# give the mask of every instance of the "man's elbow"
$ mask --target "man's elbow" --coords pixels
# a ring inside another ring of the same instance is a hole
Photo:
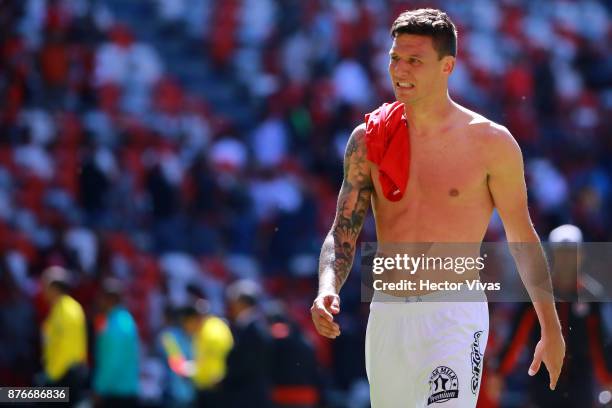
[[[506,217],[504,224],[506,234],[506,238],[509,243],[529,243],[540,242],[539,237],[531,220],[528,215],[524,216],[511,217]]]
[[[540,240],[534,228],[529,223],[529,227],[521,231],[512,230],[507,232],[507,239],[510,252],[515,259],[521,258],[524,255],[533,255],[535,250],[538,254],[541,251]]]
[[[539,237],[535,231],[533,227],[521,232],[507,233],[507,241],[510,243],[539,243],[540,241]]]

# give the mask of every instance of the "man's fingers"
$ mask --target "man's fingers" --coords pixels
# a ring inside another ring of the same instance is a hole
[[[551,390],[555,390],[559,375],[560,374],[553,375],[549,373],[550,381],[550,382],[549,386]]]
[[[329,322],[323,319],[320,319],[319,318],[318,323],[321,327],[325,327],[325,328],[338,333],[339,335],[340,329],[339,331],[339,326],[338,324]]]
[[[560,375],[560,368],[557,367],[549,369],[547,368],[549,372],[550,384],[550,386],[549,384],[551,390],[555,390],[557,382]]]
[[[340,311],[340,301],[338,295],[329,293],[331,294],[320,294],[315,300],[310,310],[313,322],[319,334],[329,338],[333,339],[340,335],[340,329],[338,324],[334,322],[333,314],[338,314]]]
[[[334,339],[335,338],[340,334],[339,330],[333,328],[325,325],[325,323],[330,324],[321,319],[317,323],[316,321],[315,326],[320,334],[326,337]]]
[[[320,328],[319,331],[320,334],[326,337],[331,339],[335,339],[338,335],[331,331],[323,328]]]
[[[330,306],[330,311],[334,314],[338,314],[340,311],[340,304],[339,297],[333,295]]]
[[[324,305],[323,305],[318,302],[317,301],[311,310],[311,311],[326,320],[330,322],[334,321],[333,320],[333,317],[330,312],[328,312]]]
[[[540,354],[536,351],[534,358],[529,368],[528,373],[531,376],[533,376],[539,371],[542,361]]]
[[[321,326],[339,335],[340,333],[339,325],[337,323],[333,322],[333,318],[332,316],[332,321],[328,320],[324,313],[318,313],[316,310],[312,317],[314,322],[317,327]]]
[[[531,377],[539,371],[539,370],[543,361],[548,372],[550,381],[549,386],[551,390],[555,389],[560,375],[563,363],[563,358],[565,350],[565,346],[562,338],[546,341],[542,338],[536,346],[533,359],[528,372]]]
[[[550,388],[550,390],[555,390],[556,386],[556,380],[555,382],[551,382],[549,386]]]

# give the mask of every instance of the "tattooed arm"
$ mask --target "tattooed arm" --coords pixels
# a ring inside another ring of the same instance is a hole
[[[344,159],[344,179],[340,190],[335,218],[332,227],[325,240],[322,247],[319,265],[319,291],[311,309],[312,318],[316,328],[321,335],[331,338],[335,338],[340,334],[339,327],[333,320],[333,315],[339,313],[339,291],[346,280],[351,269],[355,253],[356,243],[367,213],[373,188],[370,172],[370,165],[366,158],[365,133],[365,125],[360,125],[353,132],[348,142]]]
[[[365,128],[361,126],[355,129],[348,142],[344,160],[344,177],[338,199],[337,209],[333,225],[322,246],[319,268],[319,293],[325,292],[338,293],[345,281],[352,266],[357,239],[363,225],[370,203],[370,199],[373,188],[370,175],[369,163],[366,158],[365,135]]]

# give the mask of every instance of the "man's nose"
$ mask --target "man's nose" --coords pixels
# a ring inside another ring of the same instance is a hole
[[[399,73],[403,73],[410,72],[411,67],[409,63],[405,61],[401,60],[394,62],[396,63],[392,65],[392,68],[393,72]]]

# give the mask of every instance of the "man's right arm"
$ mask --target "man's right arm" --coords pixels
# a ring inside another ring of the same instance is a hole
[[[541,339],[536,346],[533,360],[528,372],[531,376],[536,375],[543,361],[548,371],[550,379],[550,389],[554,391],[562,369],[565,352],[565,344],[559,319],[557,315],[548,265],[538,236],[529,215],[527,193],[524,174],[522,153],[519,146],[507,129],[497,126],[493,126],[490,135],[489,152],[492,156],[488,176],[488,187],[496,208],[502,220],[511,252],[520,275],[530,296],[541,327]]]
[[[344,177],[338,199],[336,214],[332,227],[325,240],[322,247],[319,265],[319,291],[311,309],[314,324],[320,334],[333,339],[340,334],[338,325],[333,322],[333,314],[339,313],[339,291],[346,280],[351,269],[355,253],[357,238],[362,228],[369,205],[373,188],[370,172],[370,165],[366,157],[365,128],[363,124],[354,130],[349,139],[344,158]]]

